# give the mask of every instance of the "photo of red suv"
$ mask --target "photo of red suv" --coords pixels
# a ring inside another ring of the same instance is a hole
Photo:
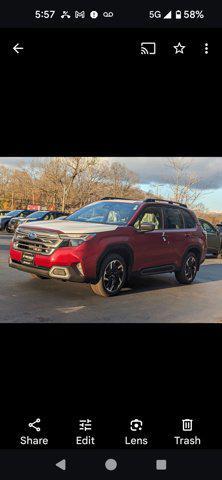
[[[34,226],[29,224],[19,226],[11,242],[9,266],[44,279],[59,279],[65,281],[90,283],[94,293],[103,296],[113,296],[119,293],[121,289],[131,277],[143,277],[163,273],[173,272],[178,282],[182,284],[189,284],[193,282],[206,253],[206,237],[196,216],[186,205],[166,200],[157,200],[150,198],[143,201],[130,200],[122,198],[106,197],[100,201],[87,205],[59,222],[54,221],[36,222]]]

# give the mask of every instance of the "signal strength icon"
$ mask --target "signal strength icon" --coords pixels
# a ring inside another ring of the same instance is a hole
[[[170,11],[162,18],[167,19],[172,19],[172,11]]]

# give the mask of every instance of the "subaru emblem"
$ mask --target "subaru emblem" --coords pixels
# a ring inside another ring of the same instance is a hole
[[[33,232],[31,232],[28,234],[28,238],[31,240],[35,240],[37,238],[37,234]]]

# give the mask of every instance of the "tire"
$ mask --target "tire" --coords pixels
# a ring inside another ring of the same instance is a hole
[[[196,276],[196,274],[198,270],[198,260],[196,255],[192,252],[191,252],[189,253],[188,253],[183,262],[183,264],[181,270],[175,273],[175,276],[178,282],[182,284],[191,284],[194,280]]]
[[[6,231],[8,232],[6,233],[10,233],[12,232],[8,229],[8,225],[6,225],[5,230]]]
[[[214,252],[216,253],[212,253],[213,258],[218,258],[218,257],[220,253],[221,252]]]
[[[99,281],[95,284],[91,284],[91,288],[94,293],[100,296],[105,297],[109,297],[114,296],[118,294],[125,283],[127,275],[127,266],[124,260],[120,255],[116,254],[111,254],[106,256],[101,265],[99,273]]]

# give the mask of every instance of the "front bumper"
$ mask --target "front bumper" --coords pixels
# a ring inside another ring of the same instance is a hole
[[[85,276],[81,274],[82,273],[78,270],[77,266],[64,266],[66,267],[56,266],[56,265],[51,268],[45,268],[33,266],[29,266],[25,265],[18,261],[12,260],[10,257],[9,262],[9,266],[18,270],[31,274],[35,274],[35,275],[50,279],[57,279],[61,280],[66,281],[81,283],[85,282],[86,280]],[[54,276],[53,272],[56,268],[61,270],[63,268],[66,272],[66,276]]]

